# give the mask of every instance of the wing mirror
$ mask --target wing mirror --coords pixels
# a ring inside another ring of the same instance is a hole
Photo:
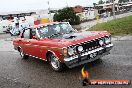
[[[40,40],[39,39],[37,36],[33,36],[32,39]]]

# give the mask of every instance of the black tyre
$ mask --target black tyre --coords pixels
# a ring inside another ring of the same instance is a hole
[[[21,49],[19,50],[21,58],[24,59],[28,59],[29,56],[24,54],[23,50]]]
[[[54,71],[62,71],[64,67],[64,66],[58,59],[55,55],[51,54],[48,56],[48,59],[49,63]]]

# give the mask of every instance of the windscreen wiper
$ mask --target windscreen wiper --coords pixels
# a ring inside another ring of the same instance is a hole
[[[50,38],[60,35],[62,33],[55,33],[57,34],[53,34],[50,36],[48,37]]]
[[[64,34],[69,34],[75,32],[71,30],[68,32]]]

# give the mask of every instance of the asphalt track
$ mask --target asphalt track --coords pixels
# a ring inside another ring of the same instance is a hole
[[[11,36],[7,34],[4,34],[0,35],[0,88],[81,88],[83,87],[80,82],[81,70],[83,66],[81,66],[71,69],[67,69],[64,71],[60,73],[56,72],[53,71],[47,63],[41,60],[39,60],[35,58],[30,57],[28,60],[22,60],[18,52],[13,49],[12,42],[12,38],[14,37],[9,37]],[[125,79],[132,80],[132,36],[127,36],[123,37],[113,38],[114,48],[111,50],[111,54],[110,54],[106,56],[101,59],[91,63],[89,63],[85,65],[85,69],[89,72],[89,75],[90,79]],[[132,85],[88,85],[90,86],[85,86],[88,88],[132,88]]]

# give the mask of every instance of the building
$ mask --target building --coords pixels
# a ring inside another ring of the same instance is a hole
[[[75,13],[79,13],[83,12],[84,8],[82,6],[78,5],[74,7],[72,7]]]
[[[18,12],[14,12],[6,13],[8,12],[4,13],[0,13],[0,18],[4,20],[8,20],[11,19],[11,20],[15,18],[13,17],[17,17],[19,19],[21,17],[30,16],[34,14],[36,14],[36,12],[30,11],[22,11],[20,12],[16,11]]]
[[[115,7],[114,5],[115,9],[115,13],[124,12],[122,11],[127,11],[131,10],[132,6],[132,1],[130,0],[128,1],[130,2],[120,3],[119,4],[119,0],[115,0],[114,3]],[[113,11],[112,12],[113,8],[113,3],[109,2],[111,3],[107,3],[96,5],[95,8],[98,9],[98,13],[100,14],[110,12],[112,13]]]

